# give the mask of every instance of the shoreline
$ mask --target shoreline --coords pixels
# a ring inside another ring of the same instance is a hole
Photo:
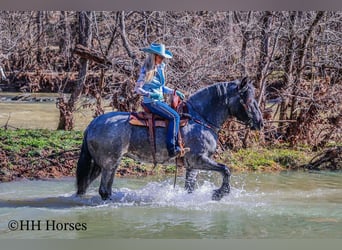
[[[83,131],[57,131],[38,129],[23,129],[13,130],[0,128],[0,182],[5,182],[16,181],[24,179],[34,180],[49,179],[56,179],[66,177],[75,177],[76,168],[81,145],[83,137]],[[271,146],[273,147],[259,146],[233,151],[228,150],[216,153],[214,156],[215,160],[228,165],[232,172],[271,172],[307,170],[324,170],[337,171],[342,170],[341,156],[342,152],[342,146],[335,147],[339,150],[330,152],[326,150],[319,152],[312,152],[307,147],[291,149],[284,145]],[[116,172],[116,177],[137,177],[167,175],[174,175],[176,168],[174,164],[166,165],[158,165],[154,170],[152,164],[147,164],[124,157]],[[313,165],[308,165],[319,153],[326,158],[324,154],[337,155],[335,162],[332,161],[318,168]],[[184,167],[177,169],[177,176],[182,176],[185,172]]]

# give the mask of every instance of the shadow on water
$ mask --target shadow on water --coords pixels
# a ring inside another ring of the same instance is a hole
[[[87,196],[79,197],[75,195],[67,196],[47,197],[43,198],[21,199],[17,199],[9,200],[0,199],[0,208],[14,208],[23,207],[42,208],[61,209],[87,206],[91,207],[108,205],[112,204],[121,205],[127,204],[132,205],[132,204],[136,205],[153,201],[150,197],[142,197],[133,192],[129,193],[121,192],[119,191],[112,195],[111,199],[106,201],[102,200],[99,195],[91,196]]]

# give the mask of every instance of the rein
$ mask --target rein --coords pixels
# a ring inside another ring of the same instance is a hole
[[[199,115],[200,115],[204,122],[201,120],[194,118],[189,113],[185,113],[181,114],[183,115],[190,119],[198,124],[202,125],[202,126],[207,128],[211,130],[217,135],[220,129],[220,128],[213,124],[207,120],[195,109],[191,103],[187,102],[185,103],[188,104],[189,104],[194,111]]]
[[[249,119],[246,124],[247,126],[251,127],[253,124],[253,116],[248,106],[245,102],[242,96],[244,92],[245,93],[248,89],[248,85],[246,84],[243,88],[238,91],[239,96],[240,100],[239,100],[245,111]]]

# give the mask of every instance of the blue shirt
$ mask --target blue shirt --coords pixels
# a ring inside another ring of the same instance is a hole
[[[149,82],[145,82],[146,70],[144,66],[141,68],[139,77],[137,81],[138,87],[137,91],[138,93],[143,95],[144,96],[143,101],[144,103],[148,103],[156,101],[164,101],[163,93],[164,94],[171,94],[173,93],[173,89],[171,89],[165,86],[165,75],[164,71],[165,67],[165,63],[161,63],[160,65],[156,66],[155,73],[151,81]],[[159,97],[158,99],[153,99],[149,97],[149,93],[156,93],[160,96]],[[138,86],[142,84],[144,85],[140,86]]]

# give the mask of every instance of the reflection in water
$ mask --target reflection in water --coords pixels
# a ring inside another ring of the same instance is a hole
[[[0,238],[153,238],[236,238],[339,238],[342,232],[342,214],[341,203],[342,173],[312,173],[294,173],[270,174],[237,174],[232,177],[232,193],[218,202],[211,200],[211,191],[219,184],[203,175],[196,190],[193,194],[188,194],[183,190],[184,180],[180,179],[174,190],[172,178],[158,181],[147,178],[137,179],[117,178],[113,187],[113,195],[111,201],[102,201],[97,192],[98,180],[91,186],[86,196],[81,198],[74,195],[74,179],[68,179],[57,181],[25,181],[0,184]],[[82,232],[59,232],[52,234],[48,232],[12,232],[6,230],[7,222],[12,219],[55,220],[65,222],[76,222],[87,223],[87,230]]]

